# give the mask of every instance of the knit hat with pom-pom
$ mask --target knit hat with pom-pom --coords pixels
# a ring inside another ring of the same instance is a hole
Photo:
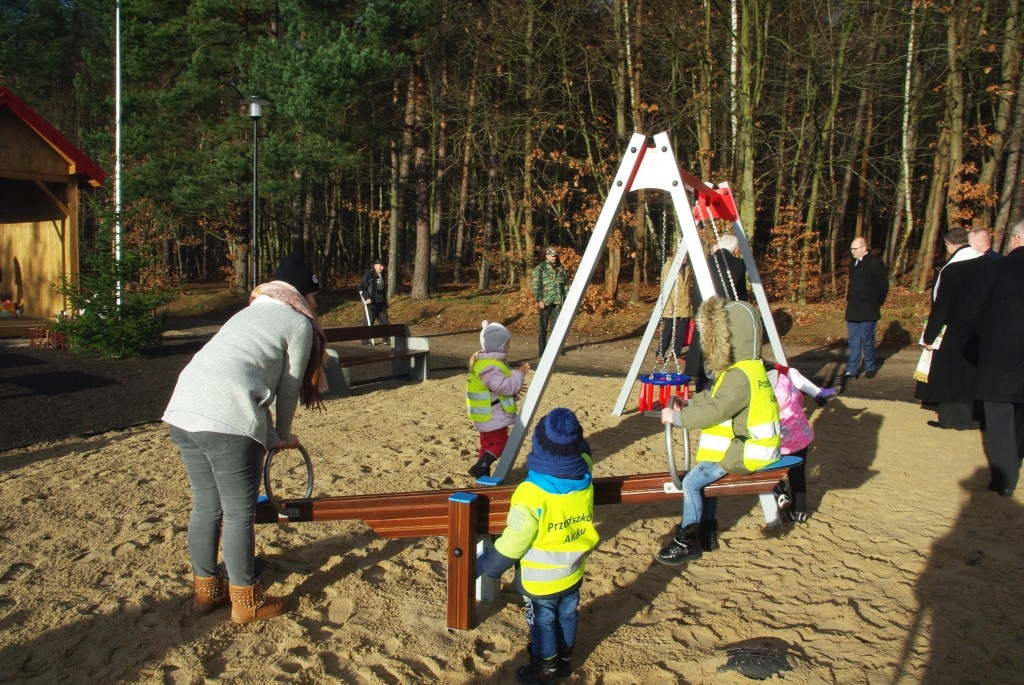
[[[584,477],[588,471],[587,463],[581,456],[586,447],[582,429],[575,414],[567,408],[556,408],[540,420],[532,435],[532,449],[527,458],[527,468],[535,472],[565,479],[576,479]]]
[[[482,328],[480,336],[481,350],[488,352],[504,352],[505,345],[511,339],[511,333],[506,327],[498,323],[492,323],[485,320],[482,323]]]

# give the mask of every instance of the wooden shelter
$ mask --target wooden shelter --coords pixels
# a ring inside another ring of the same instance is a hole
[[[8,299],[22,305],[26,317],[49,320],[68,308],[68,302],[50,286],[66,278],[74,282],[79,273],[79,187],[99,187],[105,181],[105,172],[29,106],[6,88],[0,86],[0,301]]]

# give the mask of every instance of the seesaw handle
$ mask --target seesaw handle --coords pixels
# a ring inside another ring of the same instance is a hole
[[[298,517],[300,513],[298,508],[288,508],[282,507],[278,499],[273,495],[271,483],[271,466],[273,457],[281,450],[273,449],[268,452],[265,460],[263,477],[265,493],[268,499],[280,516],[288,518]],[[308,453],[304,446],[300,445],[296,448],[302,456],[306,467],[307,477],[307,487],[304,499],[312,497],[314,479],[312,463]]]
[[[681,491],[681,479],[677,467],[674,452],[674,444],[672,431],[673,423],[665,423],[666,450],[669,474],[676,489]],[[690,454],[689,443],[689,431],[684,428],[682,431],[684,454],[684,459],[683,472],[688,471]]]

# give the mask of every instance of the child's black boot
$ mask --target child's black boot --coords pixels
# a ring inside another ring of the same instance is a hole
[[[530,665],[520,667],[516,672],[517,681],[523,685],[546,685],[555,682],[557,677],[557,656],[545,659],[534,656],[530,656]]]
[[[660,551],[656,557],[659,562],[668,565],[677,565],[692,560],[700,559],[702,555],[700,543],[698,538],[700,523],[689,524],[686,528],[677,525],[674,529],[674,534],[672,542]]]
[[[571,662],[573,651],[573,647],[569,647],[559,651],[557,658],[556,677],[561,678],[565,678],[571,675],[573,670]]]
[[[486,477],[490,475],[490,466],[498,459],[493,453],[486,451],[468,471],[469,474],[476,478]]]
[[[718,527],[716,519],[701,521],[698,536],[701,552],[710,552],[719,549],[719,544],[717,536]]]

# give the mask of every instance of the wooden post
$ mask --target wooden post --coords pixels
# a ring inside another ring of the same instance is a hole
[[[451,630],[467,630],[475,627],[476,564],[476,541],[479,509],[479,495],[459,492],[449,496],[447,619],[447,627]]]

